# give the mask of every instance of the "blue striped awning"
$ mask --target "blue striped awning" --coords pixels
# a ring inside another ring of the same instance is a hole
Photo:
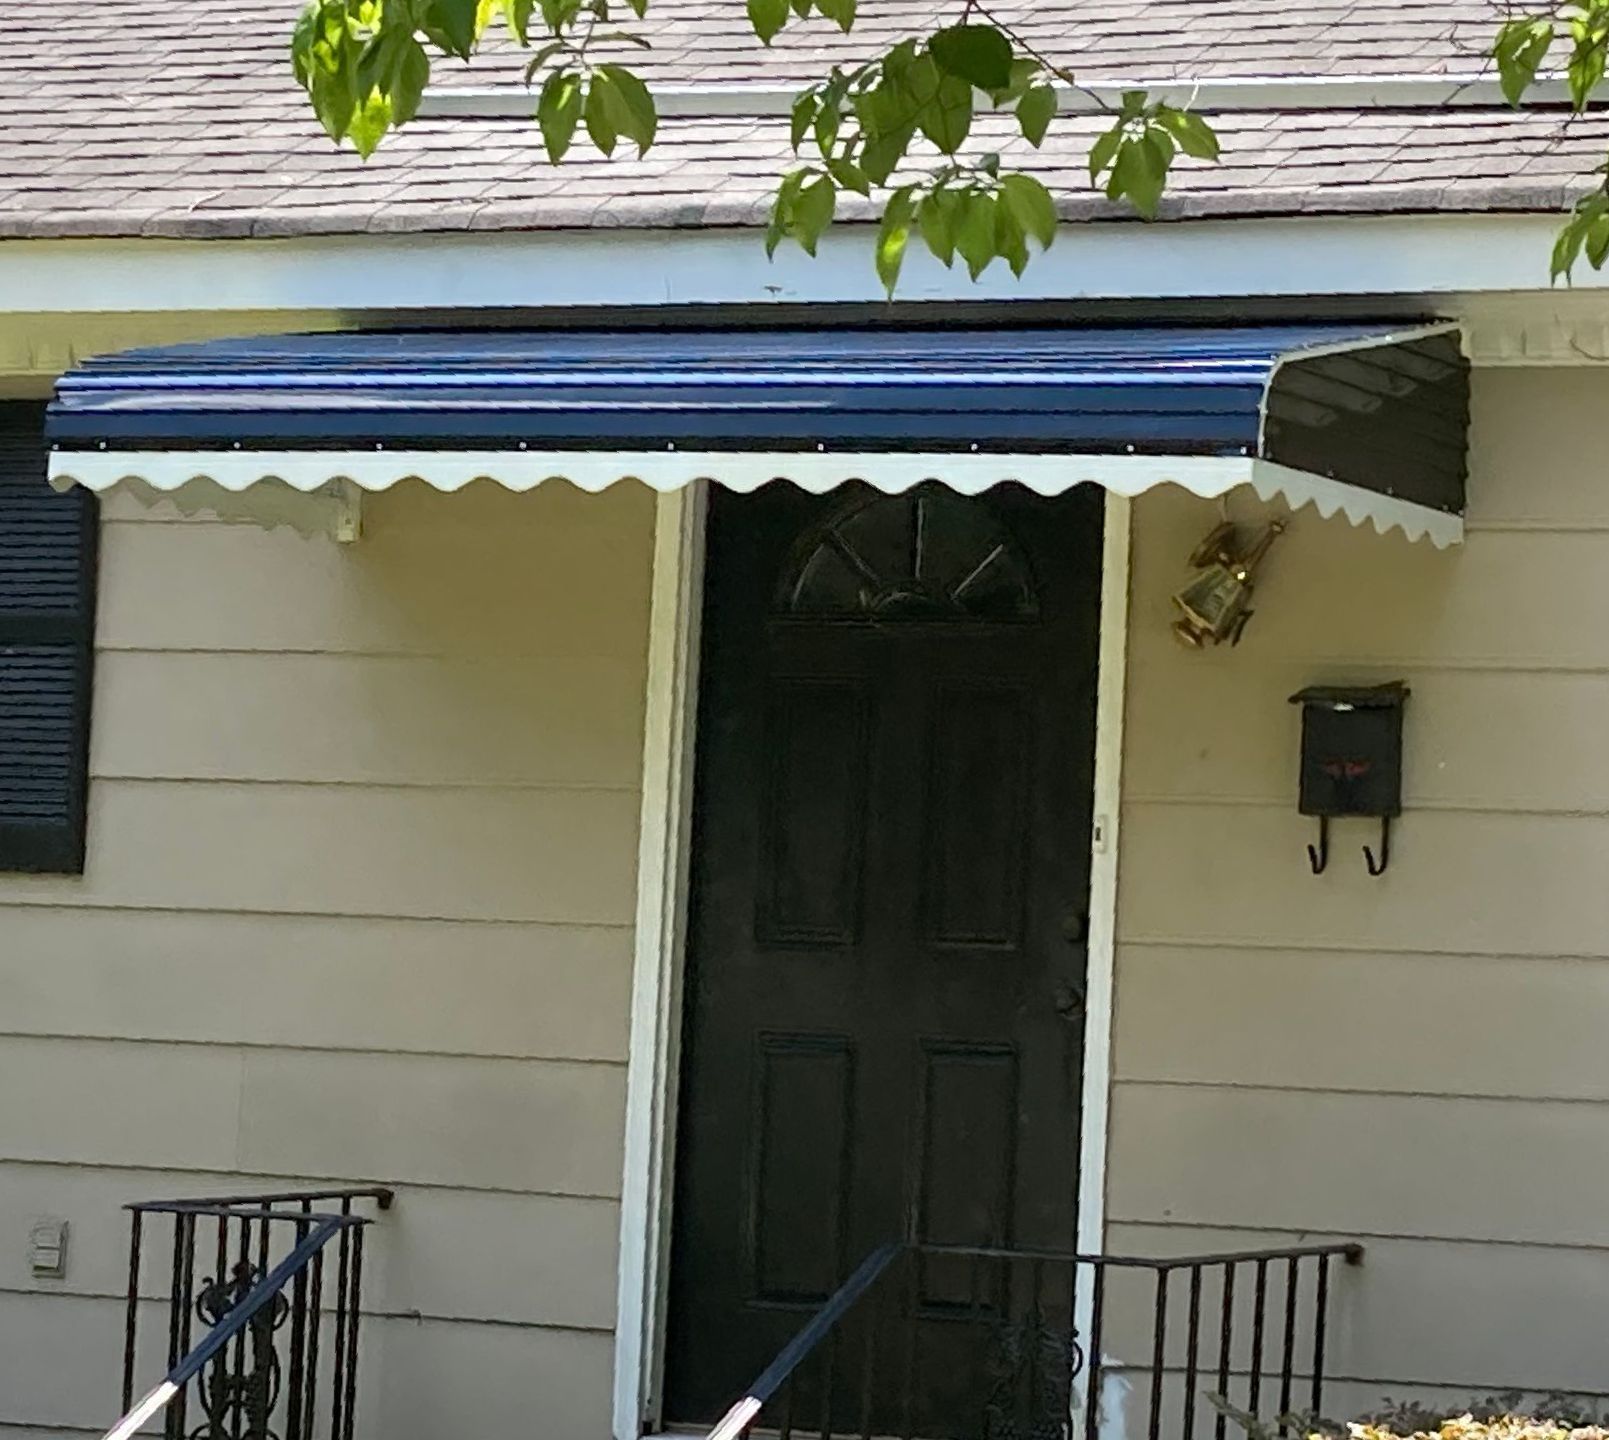
[[[1240,483],[1442,540],[1455,538],[1464,492],[1468,370],[1451,327],[1353,324],[1169,328],[901,329],[400,332],[261,337],[170,346],[91,359],[61,379],[48,421],[56,479],[103,489],[128,480],[167,493],[201,483],[237,492],[266,481],[308,492],[337,481],[375,490],[412,475],[449,489],[483,476],[520,489],[556,475],[593,488],[630,475],[666,489],[701,477],[744,488],[782,477],[818,490],[854,477],[893,490],[932,477],[971,490],[1012,479],[1048,491],[1089,480],[1131,494],[1167,479],[1213,495]]]

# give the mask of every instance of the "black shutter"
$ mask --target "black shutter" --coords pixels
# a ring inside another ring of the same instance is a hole
[[[96,502],[87,491],[57,494],[48,486],[43,403],[0,401],[0,871],[83,872],[98,531]]]

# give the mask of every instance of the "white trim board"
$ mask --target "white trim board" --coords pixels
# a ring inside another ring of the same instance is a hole
[[[786,246],[768,263],[758,229],[533,231],[205,241],[28,239],[0,241],[0,313],[248,310],[361,312],[519,307],[886,302],[872,262],[873,227],[844,225],[827,233],[816,261]],[[1438,312],[1454,311],[1457,297],[1484,292],[1536,292],[1546,302],[1550,254],[1560,221],[1558,214],[1447,214],[1246,219],[1145,223],[1129,219],[1068,225],[1020,279],[995,266],[975,283],[924,254],[911,256],[901,281],[899,300],[988,302],[1328,295],[1447,297]],[[1574,277],[1578,292],[1609,288],[1609,275],[1587,270]]]
[[[687,900],[707,489],[702,484],[660,495],[656,509],[634,966],[628,1067],[612,1422],[613,1440],[633,1440],[663,1430],[661,1404]],[[1131,501],[1109,493],[1104,509],[1086,984],[1084,1072],[1078,1124],[1081,1142],[1076,1247],[1087,1254],[1103,1246],[1118,867],[1118,839],[1128,620]]]
[[[659,495],[656,501],[635,932],[614,1360],[613,1433],[615,1440],[638,1440],[646,1417],[657,1416],[662,1368],[681,1018],[681,986],[686,917],[707,490],[699,485]]]

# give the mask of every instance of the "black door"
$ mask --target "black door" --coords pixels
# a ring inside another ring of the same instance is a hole
[[[929,486],[899,497],[853,486],[819,498],[776,484],[754,495],[714,494],[709,521],[692,865],[692,897],[666,1376],[666,1419],[686,1423],[716,1418],[871,1248],[907,1236],[948,1244],[1071,1247],[1075,1227],[1102,497],[1092,486],[1050,499],[1009,486],[969,499]],[[920,1305],[932,1308],[965,1281],[938,1265],[924,1273]]]

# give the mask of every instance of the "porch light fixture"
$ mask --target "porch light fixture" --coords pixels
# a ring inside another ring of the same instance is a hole
[[[1235,525],[1226,521],[1216,526],[1190,555],[1190,565],[1199,573],[1171,598],[1182,615],[1171,628],[1182,642],[1197,649],[1227,641],[1237,645],[1252,614],[1249,605],[1253,592],[1252,574],[1285,527],[1284,521],[1273,520],[1249,544],[1243,543]]]
[[[1383,875],[1389,862],[1390,823],[1401,811],[1402,715],[1409,691],[1401,680],[1371,687],[1313,686],[1292,695],[1289,702],[1303,706],[1299,796],[1299,813],[1319,818],[1319,844],[1306,847],[1313,874],[1323,873],[1328,861],[1329,820],[1338,817],[1377,817],[1381,822],[1379,853],[1364,845],[1365,866],[1371,876]]]

